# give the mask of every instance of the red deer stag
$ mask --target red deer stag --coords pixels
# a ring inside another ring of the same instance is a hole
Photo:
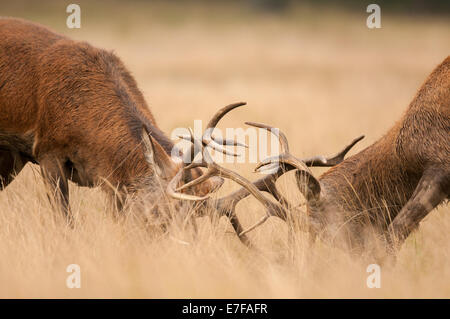
[[[193,196],[188,197],[178,192],[205,180],[209,176],[217,175],[234,179],[244,187],[225,197],[214,201],[214,206],[221,214],[229,217],[233,226],[243,242],[249,243],[246,233],[263,223],[270,216],[277,216],[285,220],[289,217],[286,212],[296,211],[279,192],[275,184],[278,177],[291,170],[296,170],[296,178],[299,189],[307,200],[307,213],[308,229],[314,239],[317,235],[345,244],[347,248],[357,252],[367,246],[367,229],[373,230],[388,241],[390,249],[398,247],[419,224],[422,219],[434,208],[450,197],[450,57],[447,57],[430,75],[418,92],[400,121],[379,140],[362,151],[344,160],[346,154],[363,136],[356,139],[337,155],[329,157],[320,156],[304,159],[299,159],[290,154],[287,140],[283,133],[274,130],[268,125],[246,122],[250,125],[267,129],[278,135],[281,144],[282,154],[265,160],[257,165],[256,172],[278,165],[277,170],[252,183],[220,167],[215,163],[192,164],[184,169],[201,166],[210,168],[205,175],[180,187],[176,187],[181,180],[181,174],[177,174],[169,185],[168,192],[174,197],[182,199],[199,200],[206,199]],[[267,214],[257,223],[244,231],[235,214],[235,207],[238,201],[248,196],[251,193],[267,207]],[[316,179],[308,168],[314,166],[333,167]],[[278,202],[273,202],[265,198],[261,191],[270,193]]]
[[[68,179],[82,186],[102,186],[104,190],[115,197],[119,211],[124,195],[142,190],[162,195],[157,191],[180,170],[183,164],[172,160],[170,155],[174,145],[158,127],[134,79],[120,60],[114,54],[82,42],[73,41],[42,26],[19,19],[0,18],[0,189],[4,189],[22,169],[27,162],[39,164],[43,177],[49,189],[50,198],[55,207],[65,213],[70,221]],[[223,180],[217,178],[206,181],[192,191],[201,197],[219,186]],[[185,182],[202,175],[199,169],[183,176]],[[215,145],[216,149],[221,150],[220,145]]]

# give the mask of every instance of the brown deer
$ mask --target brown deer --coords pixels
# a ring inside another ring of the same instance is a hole
[[[295,218],[288,215],[289,211],[295,212],[294,208],[278,191],[275,184],[278,177],[291,170],[295,170],[298,187],[307,201],[307,219],[308,229],[314,239],[317,235],[342,243],[351,250],[359,252],[367,246],[368,230],[373,231],[388,241],[390,248],[398,247],[419,224],[422,219],[434,208],[450,197],[450,57],[447,57],[431,74],[422,86],[401,119],[379,140],[362,151],[344,160],[346,154],[363,136],[356,139],[337,155],[329,157],[318,156],[307,159],[299,159],[290,154],[287,140],[283,133],[263,124],[246,122],[250,125],[270,130],[279,137],[282,151],[281,155],[266,159],[257,165],[256,172],[278,165],[275,171],[252,183],[210,161],[188,166],[185,170],[200,166],[209,168],[208,172],[196,180],[177,188],[182,175],[178,173],[168,186],[168,191],[173,197],[181,199],[203,200],[210,195],[200,198],[177,193],[203,181],[209,176],[217,175],[233,179],[244,187],[225,197],[214,201],[214,207],[223,215],[230,217],[231,222],[242,241],[249,244],[246,233],[263,223],[270,216],[277,216],[285,220]],[[235,207],[237,202],[251,194],[267,207],[267,214],[253,226],[244,231],[235,214]],[[308,168],[314,166],[333,167],[316,179]],[[272,194],[278,202],[272,202],[262,195],[262,191]]]
[[[81,186],[100,186],[114,198],[119,211],[127,194],[145,191],[161,196],[161,185],[167,182],[185,165],[172,159],[171,154],[173,143],[158,127],[134,79],[121,61],[112,53],[92,46],[84,42],[76,42],[53,32],[43,26],[18,19],[0,17],[0,189],[4,189],[22,169],[27,162],[38,164],[49,190],[51,202],[67,215],[70,222],[68,179]],[[201,196],[213,190],[222,183],[221,179],[208,179],[192,192]],[[183,179],[186,183],[202,174],[198,169],[184,174]],[[164,203],[158,200],[154,195],[154,203]]]

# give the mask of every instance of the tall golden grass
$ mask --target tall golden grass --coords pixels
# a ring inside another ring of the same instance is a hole
[[[208,120],[217,108],[234,101],[245,100],[249,105],[235,111],[220,123],[221,127],[240,127],[248,120],[268,123],[282,129],[288,136],[292,152],[298,156],[333,153],[356,136],[364,133],[367,137],[352,152],[356,152],[379,138],[401,115],[426,77],[450,52],[450,25],[448,19],[394,16],[382,13],[382,30],[369,30],[365,24],[367,12],[346,13],[336,9],[297,7],[282,15],[255,13],[241,7],[203,6],[184,6],[138,3],[115,5],[82,3],[82,29],[70,30],[65,28],[65,6],[57,2],[49,2],[41,7],[19,1],[1,8],[0,14],[26,18],[49,26],[73,38],[87,41],[96,46],[114,50],[135,76],[161,128],[169,134],[173,128],[191,126],[194,119]],[[106,199],[98,189],[86,189],[71,185],[71,205],[79,221],[75,229],[65,228],[63,218],[55,214],[48,203],[38,167],[29,164],[7,189],[0,193],[0,297],[114,297],[183,298],[250,297],[289,298],[318,297],[399,297],[450,297],[449,238],[450,218],[448,206],[444,206],[430,213],[402,247],[395,264],[381,267],[381,289],[369,289],[366,285],[368,258],[355,258],[320,241],[308,248],[300,232],[295,246],[288,244],[286,223],[274,218],[248,235],[259,250],[248,250],[238,240],[225,218],[214,224],[207,218],[198,218],[199,234],[195,239],[191,230],[175,222],[170,228],[170,236],[150,232],[133,217],[117,223],[106,210]],[[264,213],[260,205],[255,199],[245,199],[237,207],[238,214],[244,225],[249,225]],[[81,289],[69,289],[66,285],[68,264],[78,264],[81,268]],[[292,174],[280,179],[280,188],[294,203],[303,200],[294,187]],[[252,180],[253,164],[227,165]],[[225,185],[222,194],[238,187],[230,183]],[[324,170],[314,169],[317,175]]]

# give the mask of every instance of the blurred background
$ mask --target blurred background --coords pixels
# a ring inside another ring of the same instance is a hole
[[[212,1],[48,1],[0,0],[0,15],[24,18],[47,26],[59,33],[115,52],[134,75],[160,127],[168,134],[175,128],[192,126],[195,119],[207,121],[218,108],[235,101],[246,101],[249,105],[234,111],[221,122],[220,127],[244,127],[244,121],[263,122],[280,128],[288,136],[292,153],[299,157],[334,153],[358,135],[365,134],[366,138],[352,150],[353,154],[377,140],[398,120],[430,72],[450,54],[450,1],[398,1],[374,0],[381,8],[381,29],[370,29],[366,26],[368,1],[292,1],[284,0]],[[365,267],[341,257],[338,251],[317,245],[313,259],[303,257],[304,251],[300,250],[296,264],[289,263],[284,243],[286,232],[285,224],[274,218],[252,233],[251,239],[266,250],[266,255],[256,255],[242,248],[235,238],[223,230],[206,232],[196,246],[183,246],[168,239],[150,242],[146,232],[122,226],[105,217],[101,191],[71,187],[71,203],[85,220],[82,227],[69,236],[53,220],[54,215],[46,200],[38,170],[30,165],[0,196],[0,296],[39,297],[309,297],[449,297],[450,217],[447,206],[432,212],[405,245],[396,267],[384,273],[383,289],[369,291],[365,286]],[[85,289],[69,291],[64,285],[67,265],[75,262],[82,266]],[[247,198],[237,208],[244,225],[250,225],[263,213],[256,201]],[[73,2],[81,6],[81,29],[68,29],[66,7]],[[233,168],[254,180],[253,164],[243,163]],[[280,186],[293,197],[299,196],[291,180]],[[320,174],[322,170],[315,167],[314,174]],[[237,187],[229,184],[224,191]]]
[[[279,127],[287,133],[295,153],[301,156],[321,152],[335,152],[336,144],[341,145],[361,134],[367,134],[363,144],[367,145],[380,137],[401,115],[426,77],[450,53],[450,7],[448,1],[377,1],[381,8],[381,29],[369,29],[366,25],[368,1],[304,1],[274,0],[216,1],[76,1],[81,8],[81,29],[70,29],[66,27],[68,1],[1,1],[0,15],[20,17],[43,24],[74,39],[86,41],[95,46],[115,51],[135,77],[162,129],[169,133],[176,127],[192,126],[194,119],[206,120],[218,108],[229,103],[242,100],[248,102],[248,106],[231,114],[222,126],[242,127],[245,120],[265,122]]]

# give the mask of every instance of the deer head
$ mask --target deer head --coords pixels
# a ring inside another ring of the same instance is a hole
[[[237,156],[239,155],[222,147],[225,145],[246,146],[235,141],[231,141],[212,137],[212,132],[221,118],[234,108],[246,104],[241,102],[232,104],[218,111],[212,118],[208,124],[200,142],[194,138],[192,131],[190,136],[181,136],[181,138],[186,139],[193,142],[190,152],[187,152],[175,161],[153,136],[147,127],[143,126],[141,137],[144,150],[145,158],[152,172],[150,181],[144,184],[159,184],[155,186],[166,188],[169,183],[174,183],[174,180],[184,183],[189,186],[182,189],[183,193],[174,197],[178,199],[201,198],[207,198],[223,184],[223,178],[219,176],[214,176],[209,170],[204,174],[199,167],[203,166],[193,162],[195,158],[201,152],[206,159],[211,160],[205,148],[209,147],[228,155]],[[154,208],[157,212],[166,201],[160,201],[153,199],[153,202],[159,202],[159,204],[155,204]],[[168,186],[169,195],[173,195],[172,188]],[[160,194],[152,189],[151,195]],[[195,180],[195,184],[191,183]]]

